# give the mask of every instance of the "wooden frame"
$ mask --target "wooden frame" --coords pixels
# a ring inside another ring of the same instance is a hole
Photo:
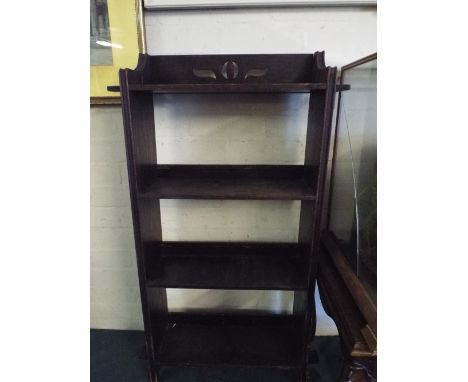
[[[315,333],[315,312],[314,293],[318,262],[320,220],[336,85],[336,69],[325,65],[323,51],[312,54],[165,56],[140,55],[136,70],[123,69],[119,71],[133,223],[150,379],[161,382],[159,375],[161,366],[200,367],[227,366],[259,371],[266,368],[278,373],[291,373],[299,382],[306,382],[310,363],[310,346]],[[309,111],[304,165],[297,166],[179,165],[159,165],[157,161],[154,118],[153,93],[274,93],[305,92],[310,94]],[[163,242],[161,231],[160,198],[301,200],[299,236],[297,243]],[[166,292],[167,287],[275,290],[294,290],[294,307],[291,315],[260,315],[251,313],[215,315],[206,313],[177,314],[168,312]]]
[[[331,181],[333,178],[335,171],[335,162],[333,159],[336,154],[336,130],[339,123],[341,110],[341,97],[342,95],[340,91],[338,94],[337,106],[337,110],[335,120],[335,125],[334,130],[332,134],[334,138],[331,143],[332,143],[332,149],[331,166],[328,178],[327,185],[327,192],[326,197],[327,203],[324,209],[324,227],[328,228],[330,220],[330,213],[331,197],[333,190],[333,184]],[[347,70],[366,63],[377,59],[377,53],[373,53],[373,54],[366,56],[341,67],[339,81],[338,90],[349,90],[349,85],[343,85],[343,72]]]
[[[107,0],[109,19],[112,49],[112,56],[113,60],[112,65],[94,65],[90,66],[90,104],[121,104],[120,96],[108,90],[107,87],[118,83],[118,70],[122,67],[135,67],[138,53],[145,53],[145,46],[143,22],[142,0]]]
[[[326,214],[325,230],[321,233],[321,254],[318,275],[318,282],[322,303],[328,315],[333,318],[338,328],[343,346],[343,352],[346,360],[340,381],[375,381],[377,373],[376,361],[377,357],[377,307],[347,261],[343,250],[339,241],[328,228],[330,216],[333,187],[332,181],[335,170],[335,159],[337,134],[335,129],[335,135],[333,147],[333,156],[329,178],[328,203]],[[340,84],[342,85],[344,80],[343,71],[347,70],[377,59],[377,52],[353,62],[341,68]],[[338,104],[335,128],[337,128],[340,116],[342,94],[340,93],[338,99]]]

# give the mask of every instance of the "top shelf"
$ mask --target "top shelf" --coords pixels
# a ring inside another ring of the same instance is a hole
[[[138,84],[129,85],[129,90],[137,92],[148,92],[164,94],[179,94],[202,93],[307,93],[317,91],[325,91],[328,85],[324,83],[221,83],[207,83],[205,84],[146,84],[142,85]],[[114,92],[120,92],[120,86],[109,86],[108,90]],[[349,85],[337,85],[336,90],[349,90]]]
[[[126,69],[121,69],[120,74],[122,83],[126,84],[125,92],[164,93],[306,93],[316,92],[323,94],[333,86],[330,80],[335,74],[336,68],[326,67],[324,57],[324,52],[316,52],[312,54],[253,54],[201,55],[155,55],[139,54],[138,63],[134,70]],[[349,89],[349,85],[337,85],[334,90],[339,91]],[[109,86],[108,91],[119,92],[120,88],[116,86]]]

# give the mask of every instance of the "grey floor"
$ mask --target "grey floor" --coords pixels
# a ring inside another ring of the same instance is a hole
[[[143,358],[143,351],[144,337],[142,331],[98,330],[91,330],[91,382],[148,382],[146,367],[146,362]],[[289,382],[295,379],[289,375],[270,375],[267,370],[262,374],[254,373],[249,370],[241,370],[236,368],[224,369],[211,368],[206,370],[198,369],[168,368],[161,369],[161,382],[232,382],[236,381],[249,382]],[[340,352],[340,345],[338,337],[316,337],[314,341],[314,349],[317,356],[311,372],[312,382],[335,382],[338,378],[342,362]]]

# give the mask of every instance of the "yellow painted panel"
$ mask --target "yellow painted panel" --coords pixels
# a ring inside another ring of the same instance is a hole
[[[114,97],[120,94],[107,91],[107,86],[119,84],[118,77],[118,70],[121,68],[135,68],[142,43],[138,40],[142,38],[143,32],[138,30],[138,24],[140,7],[138,7],[139,2],[134,0],[107,0],[112,48],[113,65],[94,66],[90,66],[90,97]]]

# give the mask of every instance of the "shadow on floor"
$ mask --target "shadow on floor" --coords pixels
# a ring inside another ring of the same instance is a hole
[[[142,331],[102,330],[91,330],[91,382],[148,382],[146,363],[142,358],[144,336]],[[295,380],[294,376],[278,373],[271,375],[268,370],[261,371],[261,375],[256,371],[234,368],[223,369],[219,368],[199,369],[195,368],[189,369],[166,367],[161,369],[161,382],[232,382],[236,381],[249,382],[291,382]],[[315,337],[314,348],[318,357],[317,363],[313,365],[313,378],[310,382],[336,382],[340,372],[342,362],[341,357],[339,337]]]

